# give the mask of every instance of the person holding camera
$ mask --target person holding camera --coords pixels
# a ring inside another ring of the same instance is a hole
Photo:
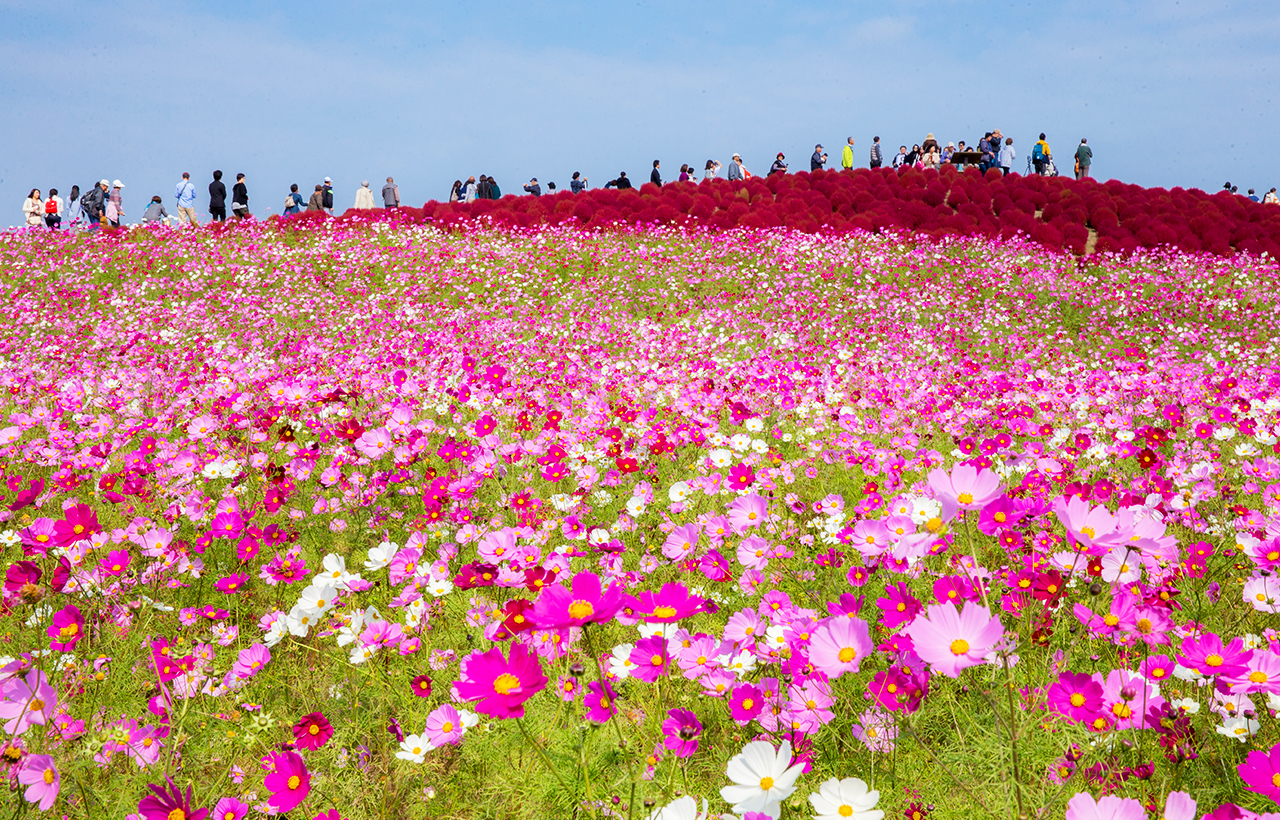
[[[827,161],[828,155],[824,152],[822,144],[816,144],[814,153],[811,157],[811,172],[823,169]]]

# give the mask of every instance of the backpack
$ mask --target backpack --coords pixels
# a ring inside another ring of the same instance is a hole
[[[88,212],[92,206],[93,189],[83,195],[79,201],[83,209]]]
[[[57,214],[58,209],[56,200],[51,197],[46,201],[45,208],[45,213],[50,215]]]
[[[1036,161],[1043,161],[1044,157],[1043,147],[1042,143],[1036,143],[1033,149],[1032,155],[1032,159]]]
[[[284,208],[286,210],[295,207],[295,201],[292,192],[286,196]]]

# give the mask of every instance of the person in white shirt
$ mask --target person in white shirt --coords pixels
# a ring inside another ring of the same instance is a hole
[[[999,163],[1002,169],[1004,175],[1008,175],[1012,167],[1016,157],[1016,153],[1013,147],[1013,141],[1012,137],[1006,137],[1004,146],[1000,149],[999,156]]]
[[[63,201],[58,195],[57,189],[50,189],[47,197],[45,201],[44,218],[45,224],[52,230],[60,228],[62,219]]]

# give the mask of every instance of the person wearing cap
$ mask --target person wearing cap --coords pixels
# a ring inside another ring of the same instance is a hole
[[[398,187],[391,176],[387,176],[386,182],[381,191],[384,203],[384,208],[389,209],[400,207],[400,198],[398,192]],[[487,188],[487,183],[482,175],[483,188]]]
[[[728,167],[727,178],[731,181],[742,181],[745,177],[745,169],[742,163],[742,160],[739,154],[734,153]]]
[[[333,214],[334,204],[332,181],[330,177],[325,176],[322,191],[323,207],[325,211],[331,215]]]
[[[121,219],[125,216],[122,207],[122,191],[125,186],[119,179],[112,181],[111,187],[112,189],[107,198],[105,214],[109,224],[114,227],[119,227]]]
[[[536,177],[534,177],[528,183],[523,186],[523,190],[536,197],[540,196],[542,192],[541,187]]]
[[[82,206],[87,219],[89,232],[94,232],[101,226],[105,211],[105,202],[110,184],[109,180],[104,179],[82,198]]]
[[[956,152],[956,146],[954,142],[949,141],[946,146],[942,151],[941,158],[942,163],[946,164],[951,162],[952,155]]]
[[[242,173],[238,173],[236,177],[236,182],[233,187],[232,204],[232,209],[237,218],[244,219],[250,215],[248,203],[249,198],[247,193],[246,176]]]
[[[780,151],[776,156],[776,158],[769,171],[767,176],[771,176],[775,174],[786,174],[788,166],[785,161],[785,155]]]
[[[194,185],[190,182],[190,173],[184,172],[180,181],[175,188],[176,205],[179,224],[187,223],[193,226],[197,225],[198,221],[194,207],[196,195]]]
[[[854,161],[853,148],[855,143],[854,138],[850,136],[842,150],[841,165],[843,170],[852,170]]]
[[[213,179],[208,188],[210,198],[209,211],[213,221],[222,222],[226,221],[226,199],[227,193],[225,184],[221,181],[223,175],[220,170],[214,170]]]
[[[823,169],[827,161],[828,155],[824,152],[822,144],[817,144],[811,159],[811,172]]]

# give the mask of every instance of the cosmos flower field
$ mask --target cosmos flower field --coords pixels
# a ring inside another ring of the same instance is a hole
[[[1274,259],[1157,248],[1079,257],[1028,239],[708,226],[439,227],[386,217],[117,232],[86,240],[25,231],[0,234],[0,544],[5,574],[0,631],[0,758],[14,815],[159,820],[435,818],[1118,818],[1250,818],[1280,811],[1280,581],[1280,377]]]

